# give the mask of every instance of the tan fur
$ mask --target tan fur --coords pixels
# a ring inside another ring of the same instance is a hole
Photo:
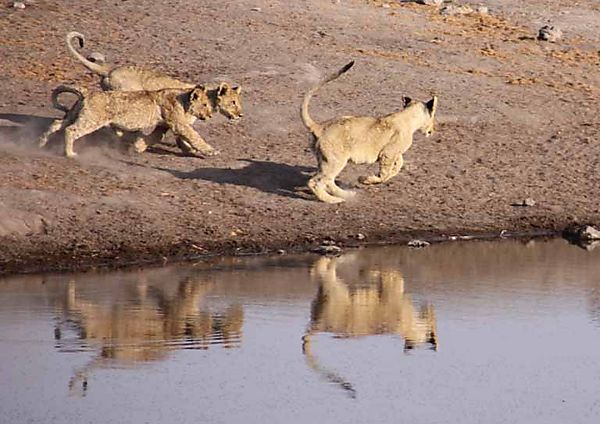
[[[353,259],[352,254],[339,257],[322,257],[317,260],[312,271],[319,283],[319,292],[313,304],[310,329],[309,333],[324,332],[334,333],[340,337],[355,337],[379,334],[398,334],[405,340],[405,348],[410,349],[418,345],[429,343],[433,348],[437,348],[435,314],[431,305],[425,305],[417,312],[410,296],[405,293],[405,282],[399,271],[392,269],[374,269],[360,270],[362,275],[368,276],[367,281],[359,287],[350,287],[336,275],[338,266]]]
[[[65,156],[74,157],[73,145],[74,141],[103,127],[108,126],[121,130],[140,134],[144,131],[153,130],[151,143],[160,140],[166,131],[170,130],[183,141],[180,146],[187,153],[209,156],[219,153],[205,141],[190,125],[196,118],[205,119],[211,117],[212,111],[206,88],[200,86],[192,89],[167,89],[155,91],[120,92],[116,91],[92,93],[84,96],[81,90],[73,87],[59,86],[52,92],[53,99],[65,91],[78,95],[79,99],[62,120],[55,120],[40,138],[39,146],[43,147],[47,142],[50,135],[60,130],[65,129]]]
[[[315,138],[315,151],[318,162],[318,172],[308,181],[308,186],[319,199],[328,203],[339,203],[354,196],[353,192],[344,190],[336,185],[335,180],[348,162],[359,164],[371,164],[379,161],[380,168],[379,174],[362,177],[358,180],[364,184],[376,184],[386,182],[400,171],[403,163],[403,154],[412,144],[414,131],[421,130],[427,137],[433,133],[434,119],[438,100],[435,96],[427,103],[417,102],[404,98],[405,109],[382,117],[360,117],[346,116],[320,124],[314,121],[308,113],[308,105],[310,98],[318,88],[340,76],[351,67],[352,62],[334,74],[327,78],[307,93],[302,106],[302,120]]]
[[[88,364],[76,370],[69,384],[72,391],[78,389],[79,384],[83,385],[83,391],[87,390],[89,374],[98,369],[121,367],[165,359],[172,350],[182,342],[194,342],[199,348],[208,349],[217,337],[222,341],[224,347],[238,347],[244,318],[243,308],[235,303],[219,313],[202,307],[202,301],[212,288],[212,283],[186,278],[180,281],[175,292],[170,292],[160,285],[148,285],[142,278],[135,288],[118,298],[118,303],[108,302],[104,298],[102,302],[87,301],[85,295],[78,293],[75,282],[70,283],[64,296],[56,305],[62,316],[58,321],[56,334],[62,334],[62,327],[67,326],[81,335],[78,342],[97,352]],[[58,339],[56,344],[72,343]],[[136,307],[121,307],[125,304]]]
[[[108,64],[98,64],[87,59],[74,48],[72,43],[75,39],[79,41],[79,46],[83,47],[85,40],[84,35],[74,31],[68,33],[66,37],[67,48],[71,55],[94,73],[101,76],[101,88],[106,91],[154,91],[168,88],[189,89],[195,88],[196,84],[179,81],[160,72],[129,65],[115,67],[111,68]],[[208,89],[208,93],[213,109],[217,110],[230,119],[240,118],[243,114],[241,99],[241,86],[231,87],[228,83],[224,82],[215,87]]]
[[[352,397],[356,397],[356,392],[351,383],[338,374],[320,365],[318,357],[314,355],[311,348],[313,335],[322,332],[332,333],[336,338],[351,338],[381,334],[400,335],[404,340],[404,351],[410,350],[418,346],[427,345],[432,349],[437,350],[437,336],[435,312],[432,306],[425,304],[417,311],[409,294],[405,294],[405,282],[401,274],[396,269],[374,268],[358,268],[358,274],[361,278],[360,285],[349,285],[338,276],[338,267],[346,263],[354,265],[355,256],[351,253],[336,258],[326,257],[319,258],[312,267],[311,274],[319,284],[318,292],[312,304],[310,325],[303,338],[302,349],[308,366],[331,382],[339,386]]]

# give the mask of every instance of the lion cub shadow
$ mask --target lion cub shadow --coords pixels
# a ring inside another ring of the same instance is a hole
[[[293,166],[287,164],[249,159],[239,159],[249,164],[240,168],[201,168],[188,172],[158,167],[156,169],[168,172],[179,179],[198,179],[223,184],[229,184],[256,188],[264,192],[292,198],[305,199],[310,198],[306,184],[310,175],[315,172],[315,167]]]

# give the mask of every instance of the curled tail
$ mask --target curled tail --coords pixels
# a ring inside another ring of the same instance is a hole
[[[82,102],[84,98],[82,91],[73,87],[64,85],[60,85],[53,90],[51,95],[53,107],[66,113],[70,111],[70,108],[62,104],[58,101],[58,97],[63,93],[68,92],[77,95],[78,99],[78,103]]]
[[[323,86],[327,83],[336,79],[349,70],[354,65],[354,61],[351,61],[342,68],[319,82],[316,86],[310,89],[305,96],[302,104],[301,115],[303,121],[306,127],[318,138],[322,134],[323,128],[320,124],[316,122],[310,117],[308,109],[309,103],[313,95]]]
[[[67,34],[66,38],[66,42],[67,48],[73,57],[82,63],[88,69],[96,74],[104,77],[108,76],[110,71],[110,67],[106,65],[102,65],[91,61],[87,59],[82,55],[74,48],[72,43],[74,39],[77,39],[79,43],[79,47],[83,48],[85,40],[85,37],[80,33],[73,31]]]

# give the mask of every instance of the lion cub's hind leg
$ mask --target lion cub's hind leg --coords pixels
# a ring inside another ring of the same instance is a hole
[[[88,118],[85,114],[81,114],[76,121],[65,129],[65,156],[71,158],[78,156],[73,150],[74,141],[99,129],[107,125],[110,122],[102,121],[97,121],[92,118]]]
[[[47,130],[39,137],[38,141],[38,145],[41,149],[46,145],[51,135],[59,131],[65,127],[66,121],[59,119],[55,119],[51,124]]]
[[[338,187],[335,183],[335,179],[347,164],[347,160],[337,162],[333,161],[329,161],[319,155],[319,170],[309,181],[307,185],[314,194],[323,202],[334,204],[343,202],[346,198],[350,198],[353,194],[352,192],[348,192]]]
[[[379,167],[380,165],[379,175],[360,176],[359,182],[366,185],[379,184],[387,181],[398,174],[403,165],[403,158],[401,154],[391,156],[391,155],[382,154],[379,160]]]
[[[162,141],[164,134],[170,129],[165,126],[157,126],[152,133],[146,136],[139,132],[135,133],[135,137],[132,142],[131,149],[136,153],[142,153],[147,150],[147,148]]]

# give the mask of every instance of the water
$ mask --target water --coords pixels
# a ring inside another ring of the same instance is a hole
[[[558,240],[552,242],[439,244],[420,251],[394,247],[352,251],[336,259],[310,256],[249,259],[218,259],[210,263],[104,273],[22,276],[0,279],[0,423],[304,423],[308,422],[377,423],[597,423],[600,416],[600,248],[589,252]]]

